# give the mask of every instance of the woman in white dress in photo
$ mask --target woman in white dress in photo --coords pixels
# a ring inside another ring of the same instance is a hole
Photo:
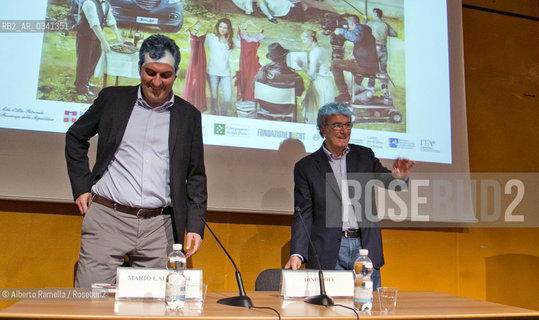
[[[299,58],[296,63],[306,72],[310,81],[310,85],[306,91],[305,97],[302,103],[303,115],[305,123],[316,124],[318,109],[322,106],[335,100],[335,87],[330,68],[330,55],[328,51],[319,45],[316,35],[316,31],[310,30],[306,30],[301,35],[302,42],[306,47],[310,48],[308,65],[306,67],[304,62]]]

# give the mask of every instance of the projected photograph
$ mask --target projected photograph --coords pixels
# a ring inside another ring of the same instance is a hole
[[[46,14],[49,21],[68,21],[69,29],[44,33],[36,98],[40,100],[90,104],[103,87],[118,85],[136,85],[140,83],[138,68],[138,51],[143,40],[152,34],[165,34],[175,40],[181,51],[180,74],[173,87],[174,93],[194,104],[205,115],[225,120],[231,118],[256,119],[314,125],[319,107],[328,102],[338,101],[348,106],[353,114],[354,128],[406,133],[406,93],[404,0],[351,1],[334,0],[108,0],[102,5],[96,0],[49,0]],[[102,28],[90,28],[91,21],[97,21]]]

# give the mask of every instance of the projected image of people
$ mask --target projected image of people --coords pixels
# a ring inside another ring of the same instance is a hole
[[[191,47],[191,51],[189,63],[185,77],[185,81],[182,94],[182,98],[196,106],[199,111],[203,112],[207,110],[206,89],[206,68],[207,70],[206,55],[204,45],[207,33],[206,29],[198,19],[194,24],[186,29],[189,34],[189,40]]]
[[[229,62],[231,53],[234,48],[233,32],[231,20],[222,17],[215,25],[214,33],[210,33],[206,38],[205,45],[209,59],[207,71],[210,84],[211,98],[211,113],[215,115],[227,115],[231,102],[232,88],[230,63]],[[219,107],[218,101],[219,99],[219,91],[221,91],[221,96],[222,100]]]
[[[381,80],[381,87],[386,103],[390,101],[391,97],[388,87],[388,80],[387,65],[388,61],[387,40],[388,36],[393,37],[397,37],[397,32],[387,23],[383,21],[383,11],[378,8],[374,8],[372,12],[373,14],[373,20],[367,22],[367,24],[371,29],[376,42],[376,47],[380,73],[379,77]],[[375,76],[369,79],[369,86],[370,88],[374,87]]]
[[[305,97],[301,105],[302,106],[304,121],[315,125],[318,108],[321,106],[334,101],[335,97],[335,92],[334,83],[330,71],[329,56],[329,52],[318,43],[317,36],[317,32],[313,30],[307,30],[302,33],[301,38],[304,45],[310,48],[308,59],[308,65],[304,64],[303,60],[298,59],[297,64],[307,73],[310,84],[306,92]]]
[[[122,42],[110,4],[106,1],[99,2],[95,1],[84,1],[79,10],[79,22],[76,28],[77,33],[76,38],[76,53],[77,60],[75,81],[74,84],[76,93],[82,95],[88,95],[92,96],[96,94],[91,89],[95,89],[95,85],[89,82],[93,74],[102,52],[111,52],[109,43],[106,39],[103,32],[103,27],[108,26],[112,28],[118,42]]]
[[[123,0],[70,0],[65,3],[49,0],[47,15],[50,19],[62,20],[77,14],[77,8],[95,7],[95,1],[108,10],[102,18],[98,9],[96,29],[88,25],[87,33],[95,35],[100,48],[81,47],[81,31],[48,32],[44,34],[37,94],[38,99],[73,103],[70,109],[83,113],[94,98],[92,94],[107,86],[136,85],[139,77],[137,57],[141,41],[153,34],[165,34],[180,45],[184,59],[179,67],[180,73],[173,90],[202,111],[203,118],[213,123],[204,128],[205,142],[220,144],[223,135],[240,139],[255,138],[257,130],[280,130],[284,132],[296,132],[312,141],[306,143],[316,144],[313,133],[316,115],[321,105],[336,101],[348,107],[352,114],[353,129],[399,132],[407,132],[406,57],[404,7],[404,0],[366,0],[359,5],[353,1],[325,0],[237,0],[203,1],[187,0],[167,5],[182,22],[164,22],[160,10],[132,11]],[[80,73],[83,56],[93,56],[95,67]],[[286,105],[286,108],[270,108],[268,102],[274,105]],[[285,75],[295,79],[279,83]],[[296,127],[287,127],[291,121]],[[237,146],[246,145],[237,140]],[[269,46],[279,44],[280,48]]]
[[[272,62],[262,67],[255,77],[255,97],[259,104],[259,111],[256,116],[261,119],[273,119],[285,121],[296,121],[297,117],[297,112],[296,97],[302,94],[304,90],[303,80],[298,73],[287,65],[286,60],[289,51],[276,42],[269,45],[267,56]]]

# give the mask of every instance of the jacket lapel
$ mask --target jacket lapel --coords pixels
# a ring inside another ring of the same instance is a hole
[[[126,95],[119,98],[118,106],[115,110],[113,122],[113,126],[115,142],[115,146],[114,151],[118,147],[122,139],[126,129],[130,116],[132,112],[137,99],[137,94],[139,86],[135,86],[130,88]]]
[[[353,152],[353,148],[349,148],[351,149],[347,155],[346,164],[347,169],[347,173],[358,173],[359,171],[358,166],[360,162],[360,154],[357,152]]]
[[[316,152],[315,161],[317,165],[317,168],[322,176],[322,181],[326,181],[326,182],[341,200],[341,192],[334,174],[332,170],[326,155],[322,147]]]
[[[171,107],[170,112],[169,138],[169,156],[171,160],[176,144],[176,139],[179,127],[180,127],[180,104],[177,97],[175,95],[174,100],[174,105]]]

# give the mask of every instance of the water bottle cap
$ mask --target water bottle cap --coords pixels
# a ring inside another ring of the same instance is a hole
[[[182,244],[173,244],[172,250],[173,249],[175,251],[180,251],[182,248]]]
[[[368,249],[360,249],[359,251],[359,255],[367,256],[368,254]]]

